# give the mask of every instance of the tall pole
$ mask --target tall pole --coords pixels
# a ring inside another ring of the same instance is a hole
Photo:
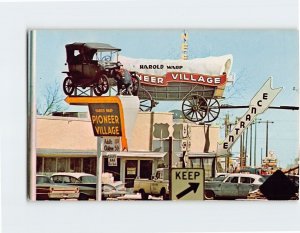
[[[97,182],[96,199],[97,201],[101,201],[102,193],[102,160],[101,149],[102,139],[101,137],[97,137]]]
[[[244,143],[244,131],[240,138],[240,168],[244,167],[243,166],[243,162],[244,152],[244,147],[243,149],[244,145],[243,147]]]
[[[252,123],[250,126],[250,154],[249,152],[250,156],[249,158],[250,162],[250,168],[252,165]]]
[[[173,143],[172,137],[169,137],[169,196],[171,201],[172,195],[172,141]]]
[[[266,146],[265,157],[269,156],[268,155],[268,121],[266,121]]]
[[[244,140],[245,142],[244,141],[245,145],[245,153],[244,153],[246,165],[247,163],[247,156],[248,152],[247,154],[248,148],[248,127],[246,130],[246,140]]]
[[[256,166],[256,150],[257,136],[257,119],[255,119],[255,131],[254,142],[255,140],[254,145],[254,166]]]
[[[225,124],[225,138],[227,137],[230,131],[229,115],[228,112],[225,117],[224,126]],[[228,172],[229,170],[229,156],[228,154],[225,158],[225,171]]]
[[[269,123],[275,123],[272,121],[266,120],[268,121],[260,121],[257,123],[266,123],[266,146],[265,157],[269,156],[268,155],[268,135],[269,127]]]

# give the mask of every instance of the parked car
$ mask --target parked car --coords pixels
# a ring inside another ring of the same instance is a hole
[[[215,178],[213,178],[213,181],[222,181],[230,174],[228,173],[217,173]]]
[[[240,198],[247,198],[248,193],[259,188],[259,187],[265,180],[265,178],[259,175],[253,174],[232,173],[227,176],[223,181],[209,181],[205,182],[205,198],[207,199],[224,198],[229,198],[233,199]]]
[[[79,188],[75,186],[62,185],[56,184],[50,179],[50,177],[43,175],[37,175],[36,178],[36,200],[50,200],[71,199],[78,199],[79,195]]]
[[[115,198],[123,196],[127,193],[125,185],[126,184],[121,181],[116,181],[116,182],[109,184],[102,184],[102,200],[104,200],[108,198]]]
[[[94,175],[86,173],[56,173],[52,174],[51,179],[56,183],[61,183],[71,185],[76,185],[80,188],[79,189],[80,194],[78,199],[81,200],[96,199],[96,191],[97,177]],[[105,200],[106,198],[113,197],[117,197],[125,195],[127,193],[126,191],[125,184],[120,181],[104,184],[102,182],[102,199]]]
[[[132,190],[136,193],[140,193],[141,195],[142,200],[148,200],[149,195],[158,197],[162,196],[163,200],[168,200],[169,198],[169,186],[168,169],[164,168],[158,168],[156,172],[156,175],[151,178],[153,179],[146,179],[136,178],[134,181],[134,190]]]

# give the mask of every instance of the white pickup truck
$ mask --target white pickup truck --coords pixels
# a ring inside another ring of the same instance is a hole
[[[134,180],[134,192],[136,193],[140,193],[143,200],[148,200],[149,195],[154,196],[158,196],[156,197],[162,196],[164,201],[169,199],[169,179],[168,177],[169,173],[168,169],[162,168],[158,168],[160,169],[157,169],[155,177],[151,177],[153,178],[151,180],[147,179],[140,179],[138,178]]]

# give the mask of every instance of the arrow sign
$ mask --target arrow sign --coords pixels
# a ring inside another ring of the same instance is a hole
[[[190,192],[193,191],[195,194],[199,186],[199,183],[187,183],[191,186],[189,187],[180,193],[176,195],[177,199],[181,199],[182,197],[186,195]]]
[[[228,154],[228,150],[232,147],[235,142],[249,125],[254,121],[255,117],[259,114],[261,114],[266,111],[275,98],[279,93],[283,89],[281,88],[272,89],[272,78],[269,78],[261,88],[252,99],[250,102],[248,111],[244,115],[235,126],[222,143],[218,145],[217,155],[219,156]]]

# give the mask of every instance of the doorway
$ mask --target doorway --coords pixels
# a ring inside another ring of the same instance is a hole
[[[132,188],[134,185],[134,179],[136,178],[137,174],[138,161],[136,160],[126,160],[125,165],[125,187],[128,188]]]

